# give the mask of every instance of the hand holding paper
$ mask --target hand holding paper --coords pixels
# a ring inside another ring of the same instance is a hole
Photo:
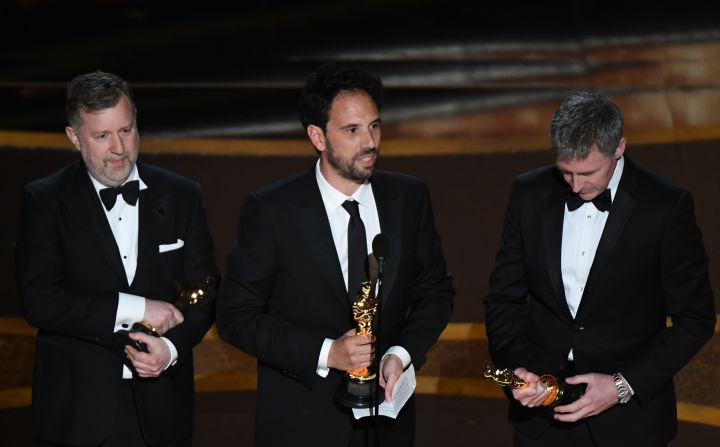
[[[384,401],[379,405],[378,414],[395,419],[410,397],[413,393],[416,386],[416,379],[413,365],[411,364],[408,368],[399,378],[395,384],[392,391],[392,401]],[[353,408],[353,414],[356,420],[363,417],[370,416],[374,413],[374,407],[369,408],[357,409]]]

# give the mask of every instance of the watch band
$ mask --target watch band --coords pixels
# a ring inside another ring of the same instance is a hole
[[[617,391],[618,403],[620,404],[624,404],[628,402],[632,396],[630,392],[625,386],[623,379],[619,372],[617,372],[612,374]]]

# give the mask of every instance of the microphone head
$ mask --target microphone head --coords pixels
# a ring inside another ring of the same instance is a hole
[[[389,245],[387,240],[382,233],[378,233],[373,239],[372,244],[373,253],[377,259],[384,259],[387,255]]]

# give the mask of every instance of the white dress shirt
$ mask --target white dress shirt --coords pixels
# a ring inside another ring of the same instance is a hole
[[[573,318],[575,317],[581,301],[583,293],[600,239],[609,214],[608,211],[599,211],[592,202],[586,202],[573,212],[569,211],[566,204],[563,223],[561,262],[562,277],[567,304]],[[624,158],[620,157],[616,165],[615,170],[608,185],[611,195],[611,200],[614,200],[624,166]],[[573,354],[571,349],[568,359],[573,361]]]
[[[133,283],[137,265],[139,214],[140,200],[134,205],[127,204],[120,195],[110,212],[101,203],[117,245],[129,285]],[[123,329],[129,329],[134,323],[143,320],[145,309],[145,297],[119,292],[119,298],[115,321],[114,332]],[[139,180],[139,190],[145,190],[147,186],[140,177],[135,165],[124,183],[135,180]],[[165,338],[161,337],[171,351],[171,358],[166,368],[174,363],[177,359],[177,351],[172,342]],[[106,187],[90,175],[93,185],[100,201],[100,190]],[[123,365],[123,378],[132,378],[132,372],[127,366]]]
[[[375,236],[381,232],[377,209],[371,184],[367,181],[363,184],[349,197],[329,184],[320,171],[320,161],[318,160],[316,167],[316,178],[330,225],[333,239],[337,252],[347,291],[348,283],[348,226],[350,215],[341,205],[347,200],[353,200],[358,202],[359,213],[365,227],[366,239],[368,254],[372,252],[372,242]],[[328,360],[330,348],[334,340],[326,338],[323,344],[319,355],[317,371],[318,376],[326,377],[329,371]],[[399,346],[391,346],[385,355],[395,354],[402,360],[404,369],[410,364],[411,359],[409,353],[403,348]]]

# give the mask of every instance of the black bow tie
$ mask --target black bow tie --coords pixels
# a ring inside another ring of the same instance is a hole
[[[124,200],[130,205],[135,206],[139,196],[139,180],[135,180],[126,183],[119,187],[111,187],[100,189],[100,198],[107,211],[109,211],[114,207],[118,195],[122,194]]]
[[[609,189],[607,189],[591,200],[584,200],[577,194],[569,190],[566,195],[566,203],[569,211],[574,211],[585,203],[592,202],[599,211],[609,211],[612,203],[611,198],[611,193]]]

